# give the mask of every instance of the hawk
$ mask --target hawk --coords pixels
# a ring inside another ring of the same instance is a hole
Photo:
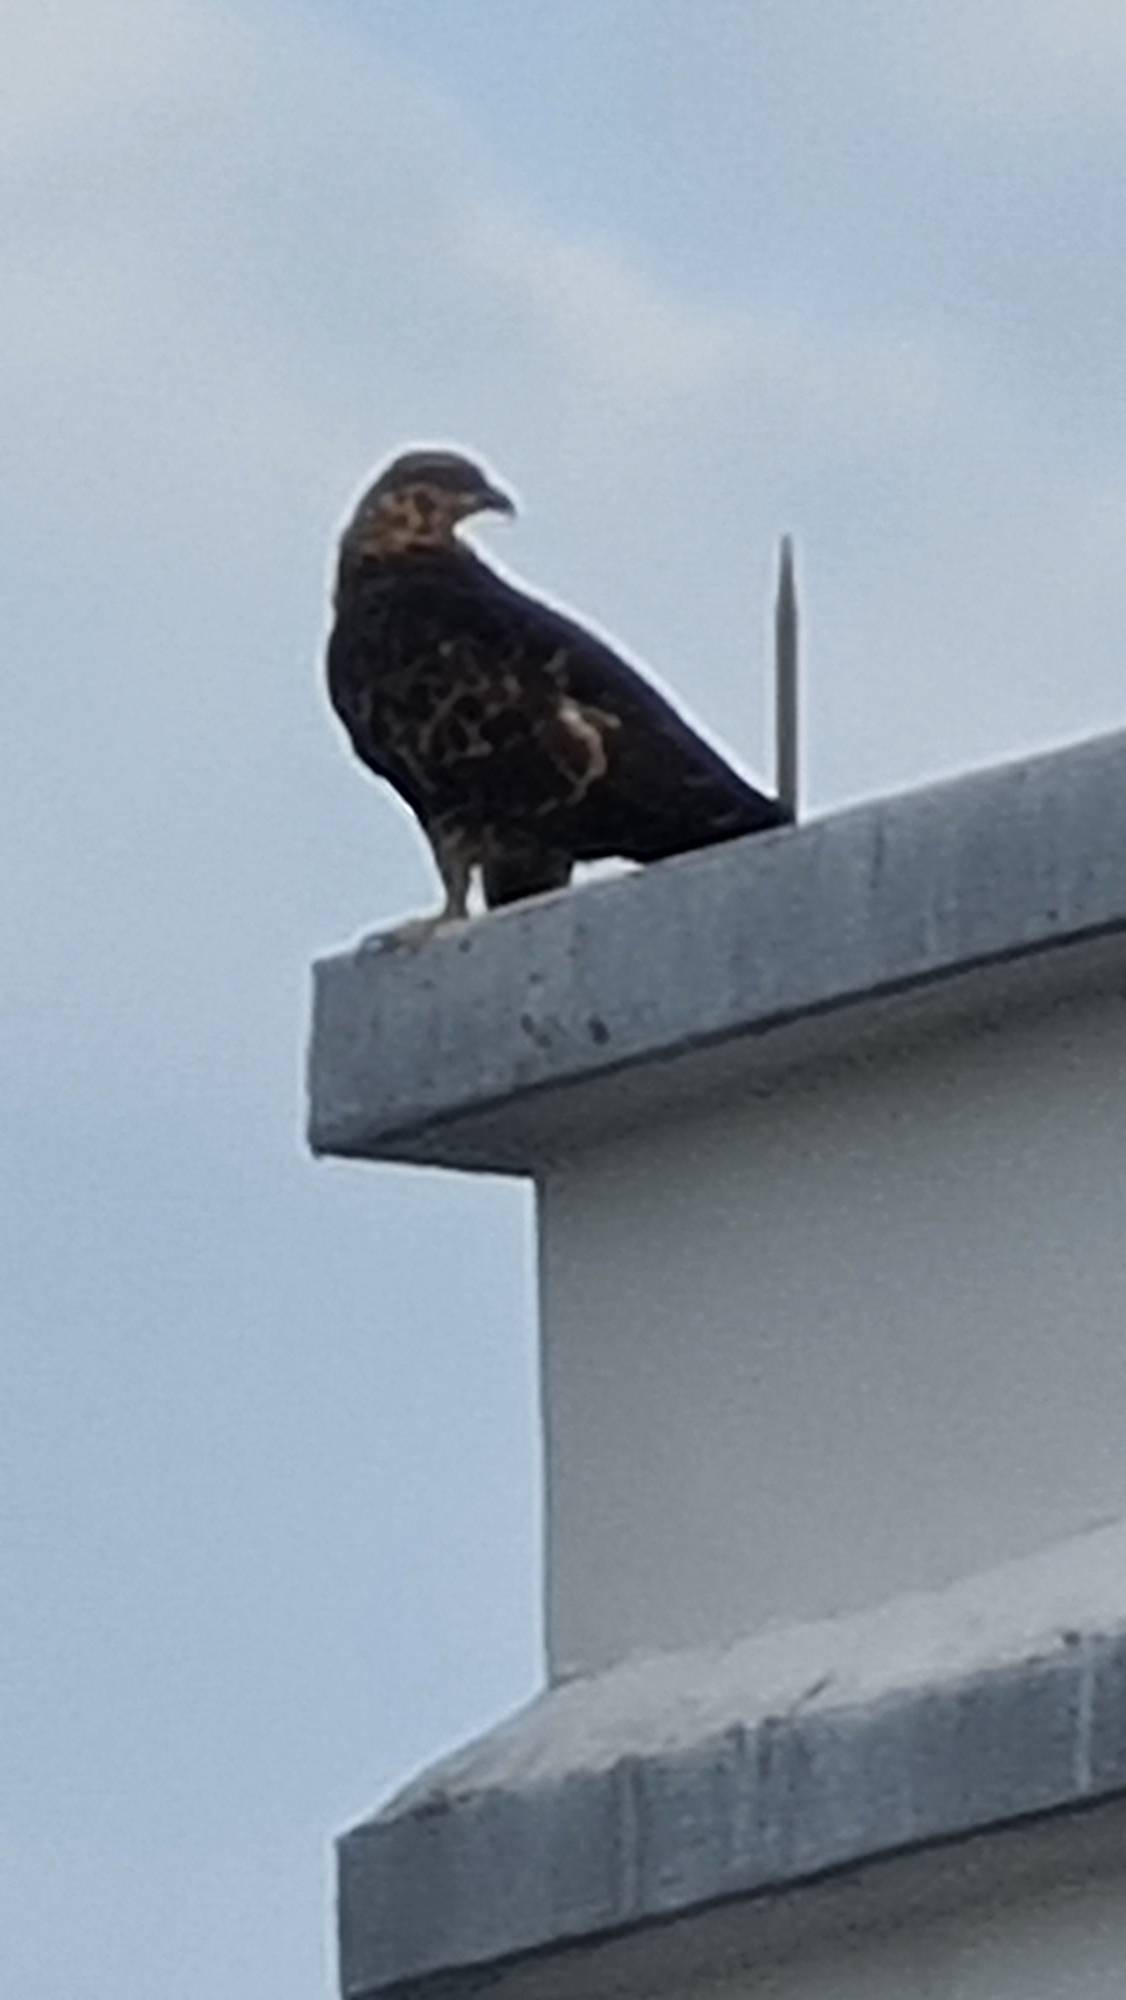
[[[363,495],[342,537],[326,666],[330,699],[362,763],[392,786],[419,820],[446,891],[444,909],[423,930],[466,916],[471,879],[478,873],[488,909],[564,886],[576,864],[614,856],[644,864],[782,824],[789,815],[737,775],[647,680],[590,631],[499,575],[460,539],[459,524],[483,510],[512,516],[515,505],[474,463],[452,451],[418,450],[396,458]]]

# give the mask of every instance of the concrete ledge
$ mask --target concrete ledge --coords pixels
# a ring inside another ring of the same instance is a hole
[[[479,1742],[445,1761],[340,1842],[341,1983],[346,2000],[365,2000],[396,1987],[596,1937],[892,1853],[1126,1790],[1126,1523],[1118,1523],[939,1593],[902,1598],[872,1613],[770,1633],[714,1652],[657,1656],[556,1688]]]
[[[947,983],[956,975],[1126,930],[1126,735],[1120,735],[867,806],[807,826],[765,834],[493,915],[436,938],[417,953],[370,943],[317,964],[309,1078],[311,1144],[319,1152],[527,1172],[576,1135],[564,1112],[587,1084],[603,1119],[614,1109],[605,1081],[644,1065],[650,1095],[690,1052],[736,1045],[753,1053],[769,1032],[884,996]]]

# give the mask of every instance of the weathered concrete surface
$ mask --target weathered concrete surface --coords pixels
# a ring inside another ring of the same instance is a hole
[[[768,1045],[857,1003],[934,986],[979,969],[1126,930],[1126,735],[1118,735],[685,858],[472,922],[414,952],[370,943],[317,965],[310,1064],[310,1138],[315,1151],[517,1171],[533,1170],[556,1149],[589,1135],[574,1119],[607,1121],[628,1109],[606,1082],[644,1064],[647,1111],[678,1089],[702,1051],[732,1050],[751,1072]]]
[[[395,2000],[464,2000],[471,1994],[498,2000],[712,2000],[1121,2000],[1126,1959],[1126,1798],[1120,1795],[1100,1804],[1017,1821],[937,1846],[929,1845],[829,1873],[789,1889],[722,1901],[664,1923],[645,1925],[553,1952],[524,1954],[503,1964],[400,1985]]]
[[[649,1658],[556,1688],[497,1730],[439,1765],[340,1843],[341,1975],[346,2000],[377,1994],[398,1984],[594,1938],[913,1847],[1126,1790],[1126,1523],[1118,1523],[942,1592],[902,1598],[872,1613],[769,1633],[719,1650]]]

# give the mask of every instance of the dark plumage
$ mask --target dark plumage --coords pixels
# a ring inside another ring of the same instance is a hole
[[[615,856],[643,863],[775,826],[785,817],[777,804],[743,781],[648,682],[594,635],[503,579],[457,538],[457,522],[484,508],[511,514],[513,504],[470,462],[452,453],[423,451],[399,457],[366,493],[342,539],[327,670],[331,700],[362,762],[393,786],[417,817],[432,847],[447,894],[443,917],[464,916],[471,875],[478,868],[489,907],[565,885],[576,862]]]

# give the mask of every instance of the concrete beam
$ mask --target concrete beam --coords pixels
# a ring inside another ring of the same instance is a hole
[[[697,1911],[719,1900],[793,1885],[831,1870],[1126,1791],[1126,1524],[1121,1522],[939,1592],[902,1597],[874,1612],[775,1631],[714,1651],[648,1657],[553,1689],[494,1732],[442,1762],[339,1844],[341,1979],[345,2000],[370,2000],[383,1993]]]
[[[705,1062],[724,1056],[723,1088],[772,1060],[787,1038],[843,1014],[857,1025],[886,996],[933,990],[983,968],[1015,964],[1126,930],[1126,733],[686,857],[469,922],[414,952],[376,938],[316,965],[309,1075],[311,1144],[317,1152],[522,1172],[638,1111],[638,1077],[644,1078],[644,1116],[677,1091],[698,1095]]]

